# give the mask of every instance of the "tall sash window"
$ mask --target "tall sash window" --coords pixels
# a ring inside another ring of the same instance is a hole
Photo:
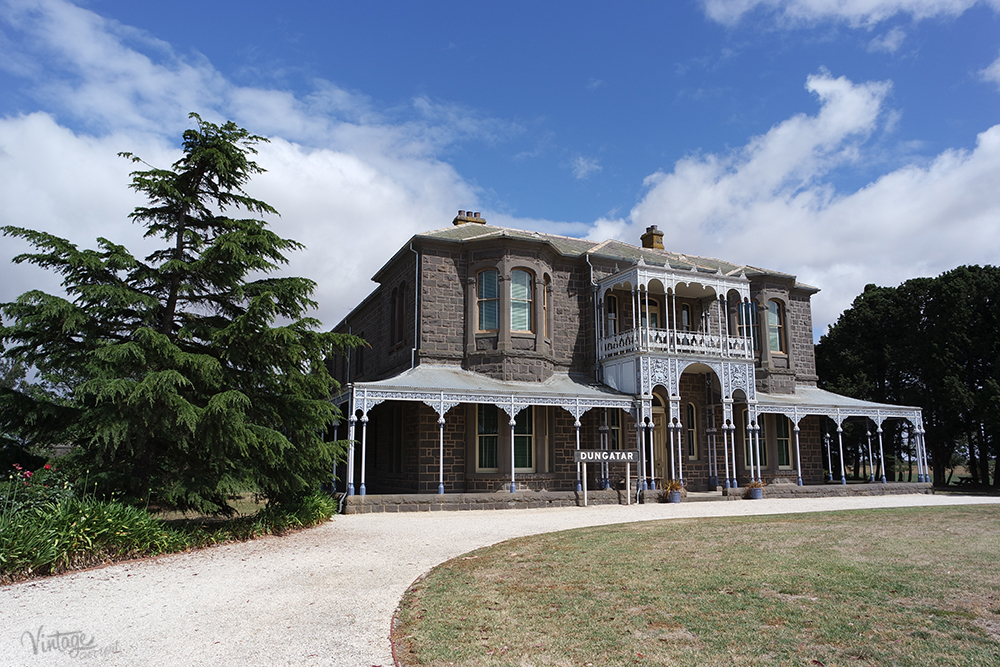
[[[478,320],[478,330],[483,331],[497,330],[499,326],[499,275],[497,270],[480,271],[477,277],[477,298]]]
[[[511,299],[510,303],[511,317],[511,331],[528,332],[533,331],[533,274],[523,270],[512,270],[511,275]]]

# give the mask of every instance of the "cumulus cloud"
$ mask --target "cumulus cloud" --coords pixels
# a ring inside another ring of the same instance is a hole
[[[973,151],[945,151],[926,164],[904,166],[855,191],[838,193],[828,180],[834,172],[864,158],[867,138],[892,114],[884,107],[889,84],[882,82],[856,83],[824,73],[809,77],[806,86],[820,102],[816,115],[796,115],[729,153],[690,156],[677,162],[669,173],[655,173],[646,179],[647,192],[626,218],[597,220],[588,236],[592,238],[614,237],[635,243],[646,226],[657,224],[665,233],[664,242],[670,249],[793,273],[801,280],[824,289],[813,300],[814,325],[822,332],[869,282],[892,286],[916,275],[934,275],[964,263],[995,263],[1000,253],[1000,191],[994,186],[1000,169],[1000,124],[980,134]]]
[[[943,16],[957,16],[976,5],[986,5],[1000,12],[1000,0],[701,0],[708,17],[725,25],[735,25],[748,14],[757,10],[765,12],[786,24],[804,24],[827,20],[843,20],[856,27],[864,26],[871,27],[891,17],[902,14],[909,15],[914,21]]]
[[[90,248],[98,235],[123,243],[139,255],[150,248],[126,216],[142,199],[127,188],[134,165],[116,156],[119,151],[131,151],[155,166],[167,166],[180,157],[176,145],[193,109],[215,123],[231,119],[255,133],[273,137],[256,158],[268,171],[250,183],[249,193],[274,205],[283,216],[271,221],[276,233],[304,242],[309,250],[292,254],[285,274],[307,276],[318,282],[319,318],[332,327],[374,287],[369,278],[412,234],[446,225],[458,207],[477,208],[477,191],[437,156],[442,148],[461,140],[502,141],[520,128],[455,105],[418,97],[405,109],[378,109],[367,96],[318,80],[309,95],[235,85],[200,57],[180,57],[165,42],[61,0],[9,0],[0,3],[0,30],[5,36],[3,67],[26,81],[24,92],[46,111],[0,119],[0,223],[43,229]],[[58,289],[57,278],[47,273],[9,264],[9,257],[27,248],[5,238],[0,255],[0,301],[9,301],[28,288]]]

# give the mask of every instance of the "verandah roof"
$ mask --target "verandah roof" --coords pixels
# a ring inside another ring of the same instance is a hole
[[[550,405],[564,408],[577,418],[591,408],[617,408],[632,410],[635,398],[616,391],[604,385],[592,383],[565,373],[556,373],[545,382],[528,382],[502,381],[454,366],[421,364],[394,377],[376,381],[354,383],[334,401],[339,404],[353,397],[354,410],[360,409],[364,413],[385,400],[403,400],[423,402],[442,415],[449,409],[461,403],[493,404],[505,410],[512,416],[527,406]]]
[[[883,404],[844,396],[812,386],[797,386],[794,394],[768,394],[757,392],[757,413],[783,414],[796,422],[806,415],[821,415],[828,416],[839,424],[845,419],[852,417],[869,417],[879,425],[887,419],[908,419],[917,427],[921,426],[921,408],[917,407]]]

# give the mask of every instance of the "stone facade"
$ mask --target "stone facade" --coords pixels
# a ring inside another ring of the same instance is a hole
[[[331,362],[334,374],[344,387],[370,387],[421,366],[454,368],[497,381],[542,386],[551,379],[566,376],[616,389],[625,410],[593,407],[579,416],[581,448],[603,448],[616,438],[621,448],[641,448],[649,484],[661,484],[682,470],[686,486],[694,492],[723,486],[726,472],[742,485],[751,477],[744,444],[745,417],[770,396],[794,396],[798,387],[816,387],[810,298],[817,290],[785,274],[613,241],[600,243],[488,226],[479,217],[459,216],[452,227],[415,236],[373,277],[379,286],[340,323],[335,331],[361,335],[370,345]],[[354,414],[365,434],[364,455],[354,457],[350,474],[373,494],[436,494],[441,483],[445,494],[510,493],[512,446],[508,413],[498,409],[495,430],[483,436],[493,468],[478,468],[480,437],[476,402],[463,402],[448,409],[442,418],[425,398],[408,400],[405,393]],[[565,404],[532,405],[530,437],[521,436],[532,452],[530,467],[515,469],[518,489],[541,493],[574,492],[577,483],[576,420]],[[780,414],[761,415],[767,463],[760,471],[770,481],[821,484],[824,478],[821,415],[799,418],[798,451],[791,451],[791,465],[778,464]],[[642,386],[647,361],[663,369],[678,363],[675,380]],[[588,484],[593,490],[604,483],[601,465],[587,468]],[[739,391],[721,377],[727,368],[748,379]],[[358,511],[410,511],[402,501]],[[612,465],[608,475],[613,485],[621,485],[625,467]],[[530,502],[564,502],[551,495]],[[725,426],[733,440],[724,441]]]

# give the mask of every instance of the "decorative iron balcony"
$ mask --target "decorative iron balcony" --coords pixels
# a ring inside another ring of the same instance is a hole
[[[754,354],[751,338],[724,336],[697,331],[683,331],[645,327],[640,327],[599,339],[598,351],[600,360],[628,354],[641,353],[669,354],[725,358],[752,359]]]

